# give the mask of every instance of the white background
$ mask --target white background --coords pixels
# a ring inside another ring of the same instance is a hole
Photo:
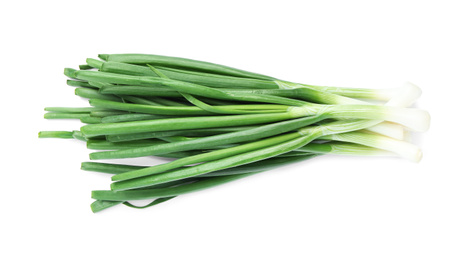
[[[475,7],[471,1],[224,1],[3,1],[0,7],[1,33],[2,117],[1,238],[0,258],[6,259],[368,259],[476,259],[476,180],[474,166],[474,98],[476,94]],[[209,190],[187,195],[145,210],[135,210],[121,205],[94,215],[89,209],[91,189],[108,189],[109,176],[79,170],[80,162],[88,160],[88,151],[82,143],[73,140],[37,139],[38,130],[76,130],[81,125],[74,121],[43,120],[43,106],[85,106],[86,101],[74,96],[72,87],[66,86],[63,67],[75,67],[100,53],[125,53],[129,52],[161,54],[210,61],[299,82],[350,87],[386,88],[397,87],[408,81],[418,84],[424,92],[416,106],[431,111],[432,125],[428,132],[414,136],[425,154],[419,165],[396,158],[366,158],[327,156],[258,175]]]

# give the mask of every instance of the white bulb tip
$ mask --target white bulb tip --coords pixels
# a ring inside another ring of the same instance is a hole
[[[424,132],[428,130],[430,125],[431,120],[430,115],[427,111],[419,109],[413,108],[400,108],[397,110],[393,110],[398,113],[393,114],[394,122],[399,123],[409,129],[413,131],[420,132]]]
[[[393,140],[386,138],[382,138],[381,141],[383,146],[381,147],[384,149],[395,153],[401,157],[405,159],[409,160],[413,162],[418,162],[421,160],[422,156],[422,152],[420,148],[414,144],[403,141],[397,140]]]
[[[403,87],[405,92],[409,99],[410,100],[416,100],[421,96],[422,92],[421,88],[414,84],[410,82],[406,82]]]
[[[397,90],[395,95],[386,103],[387,106],[406,107],[410,106],[420,97],[422,92],[420,88],[414,84],[409,82],[406,82],[402,87]]]
[[[412,129],[418,132],[424,132],[428,130],[430,126],[431,119],[430,115],[427,111],[417,109],[419,110],[415,110],[414,117],[414,119]]]
[[[428,130],[430,126],[431,121],[431,117],[428,111],[423,111],[423,113],[421,125],[421,131],[424,132]]]
[[[417,148],[419,149],[414,149],[416,150],[411,153],[409,153],[404,157],[407,159],[413,162],[417,163],[421,161],[423,155],[421,149]]]
[[[419,152],[415,158],[414,162],[415,161],[416,162],[420,162],[422,158],[423,154],[421,150],[419,150]]]

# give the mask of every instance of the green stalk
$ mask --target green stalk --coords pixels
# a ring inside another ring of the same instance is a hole
[[[183,97],[178,91],[160,86],[142,86],[120,85],[121,86],[113,85],[105,86],[101,88],[100,92],[103,94],[126,95],[133,95],[147,97],[157,97],[176,98]]]
[[[126,149],[155,145],[167,143],[168,142],[157,140],[140,140],[121,142],[111,142],[104,140],[88,140],[87,143],[87,148],[89,149],[100,150],[109,150]]]
[[[228,105],[226,108],[220,108],[216,106],[211,106],[205,103],[193,96],[189,94],[180,92],[181,95],[188,101],[194,105],[206,111],[213,112],[211,113],[226,114],[247,114],[268,113],[276,112],[272,110],[260,110],[248,111],[231,109]],[[153,73],[162,78],[169,78],[160,71],[149,65],[148,64],[149,68],[153,71]],[[279,112],[285,112],[284,108],[283,110]],[[287,107],[286,110],[288,109]]]
[[[334,134],[342,133],[364,129],[379,122],[376,120],[372,121],[368,120],[354,120],[345,122],[333,122],[317,126],[303,128],[298,132],[303,136],[293,140],[278,144],[268,147],[232,156],[226,158],[208,162],[191,167],[133,179],[111,183],[111,189],[116,190],[124,190],[138,188],[180,179],[187,178],[207,173],[214,171],[249,163],[276,156],[302,147],[318,137],[331,133]]]
[[[214,72],[206,73],[179,69],[165,65],[156,69],[158,69],[169,78],[178,80],[212,87],[225,88],[232,86],[235,88],[250,88],[255,89],[259,88],[268,89],[283,88],[281,89],[300,88],[307,88],[352,98],[378,100],[388,100],[398,93],[400,89],[376,89],[354,88],[348,88],[302,84],[284,81],[279,80],[266,76],[260,80],[236,77],[227,77]],[[104,71],[134,75],[152,75],[140,66],[116,62],[105,62],[101,70]],[[139,63],[144,65],[148,63]],[[152,62],[148,64],[154,65]]]
[[[99,117],[103,118],[105,117],[114,116],[123,115],[124,113],[123,111],[109,110],[110,111],[104,110],[106,111],[94,111],[90,112],[90,115],[93,117]]]
[[[382,101],[386,101],[390,99],[397,94],[401,90],[397,89],[378,89],[356,88],[349,88],[326,86],[321,86],[295,83],[286,81],[276,80],[274,81],[280,89],[302,88],[302,87],[314,89],[323,92],[331,93],[337,95],[343,96],[356,99],[377,100]]]
[[[111,61],[134,64],[141,64],[143,65],[148,64],[176,68],[180,68],[195,71],[209,72],[215,74],[226,75],[245,78],[252,78],[270,80],[274,78],[267,76],[242,70],[222,65],[201,61],[183,58],[144,54],[100,54],[98,57],[106,61]]]
[[[265,125],[245,130],[223,134],[211,136],[193,140],[179,142],[134,149],[128,149],[115,151],[91,153],[90,158],[94,160],[99,159],[128,158],[155,155],[161,153],[175,152],[189,150],[203,149],[221,145],[244,142],[254,140],[292,131],[319,121],[319,117],[307,117],[281,122]],[[247,117],[254,116],[252,115],[247,115]],[[236,121],[236,123],[241,121]]]
[[[272,95],[303,100],[325,104],[365,104],[367,103],[356,99],[348,98],[330,93],[324,92],[302,87],[297,88],[287,89],[220,89],[229,94],[239,93]],[[140,86],[136,87],[122,86],[112,86],[106,87],[100,90],[104,93],[123,95],[135,94],[143,96],[161,96],[176,97],[181,96],[179,92],[153,87],[144,87]],[[401,128],[388,122],[383,122],[369,130],[396,138],[401,138]]]
[[[73,130],[72,133],[73,138],[78,140],[86,142],[87,141],[89,140],[81,133],[81,132],[77,130]]]
[[[92,69],[94,68],[86,64],[82,64],[77,67],[81,70],[87,70]]]
[[[273,81],[248,78],[236,77],[220,75],[209,73],[182,70],[170,68],[153,66],[164,75],[171,79],[183,81],[216,88],[242,88],[265,89],[272,89],[278,87]],[[137,76],[156,76],[151,70],[144,66],[130,64],[117,62],[110,62],[108,61],[103,64],[100,71]]]
[[[109,111],[100,108],[90,107],[47,107],[43,109],[46,111],[52,112],[71,113],[87,113],[95,111]]]
[[[379,149],[353,143],[347,143],[339,141],[333,141],[325,143],[310,143],[294,151],[303,151],[305,154],[298,152],[290,152],[285,154],[260,161],[235,167],[225,169],[198,176],[196,177],[206,177],[217,176],[265,171],[296,162],[314,157],[323,154],[348,155],[358,156],[363,155],[369,156],[390,155]],[[81,166],[82,170],[92,171],[113,174],[119,174],[146,168],[150,166],[141,166],[93,162],[83,162]]]
[[[191,95],[185,93],[181,93],[189,102],[203,110],[206,111],[213,113],[220,114],[257,114],[262,113],[285,112],[290,107],[286,107],[286,109],[278,110],[254,110],[260,105],[252,105],[253,110],[246,110],[232,109],[233,106],[211,106],[203,102]],[[237,107],[239,106],[235,106],[233,107]]]
[[[281,113],[287,111],[290,106],[276,105],[267,105],[263,104],[245,105],[213,106],[213,108],[206,108],[211,111],[204,110],[200,107],[192,106],[179,106],[175,107],[169,106],[161,106],[153,105],[124,103],[106,100],[96,99],[90,99],[89,103],[92,106],[104,109],[109,109],[127,111],[131,112],[161,115],[177,115],[181,116],[194,115],[212,115],[217,112],[210,112],[213,111],[219,111],[224,112],[245,114],[257,111],[246,111],[249,110],[268,111],[268,113],[280,112]],[[135,102],[140,102],[139,98],[135,98]]]
[[[245,94],[263,96],[275,96],[317,103],[328,104],[347,104],[362,103],[357,100],[345,97],[308,88],[300,87],[302,88],[286,89],[239,89],[223,88],[219,90],[230,95],[238,94],[241,95]],[[142,86],[127,86],[123,85],[119,86],[111,85],[109,86],[105,86],[101,88],[100,92],[106,94],[127,95],[131,95],[155,97],[180,97],[180,93],[172,89],[165,89],[160,87]]]
[[[38,133],[38,137],[41,138],[57,138],[68,139],[72,139],[73,137],[73,132],[67,131],[41,131]]]
[[[84,88],[76,88],[75,91],[75,95],[85,98],[90,99],[97,99],[113,101],[122,102],[122,99],[116,96],[112,95],[104,94],[100,94],[98,90],[94,89]]]
[[[142,169],[120,174],[111,177],[113,181],[121,181],[155,174],[160,173],[181,167],[192,164],[220,159],[255,150],[267,147],[276,144],[288,141],[300,137],[300,133],[290,133],[265,139],[258,141],[224,149],[216,150],[198,155],[180,159],[167,163],[149,167]]]
[[[99,200],[95,200],[90,206],[91,209],[93,213],[96,213],[105,209],[118,205],[123,203],[123,201],[111,201]]]
[[[248,173],[246,174],[241,174],[224,176],[220,176],[212,178],[204,178],[196,182],[190,184],[173,187],[164,188],[160,189],[146,189],[123,191],[100,190],[92,191],[92,198],[99,200],[122,201],[136,200],[149,199],[161,198],[182,195],[187,193],[194,192],[223,184],[249,176],[256,173]]]
[[[87,81],[73,80],[68,79],[66,82],[68,86],[78,87],[91,88],[96,88],[88,83]]]
[[[244,126],[240,127],[226,127],[220,128],[200,129],[196,129],[193,131],[186,130],[168,131],[157,132],[135,133],[119,135],[110,135],[106,136],[106,139],[111,142],[117,142],[137,140],[166,137],[171,136],[178,136],[182,135],[193,136],[207,136],[239,131],[251,129],[258,126]]]
[[[382,150],[367,146],[353,143],[349,143],[337,141],[337,142],[331,141],[333,142],[322,143],[324,144],[316,143],[310,143],[296,150],[296,151],[300,151],[315,154],[326,154],[354,156],[389,156],[390,154]]]
[[[93,86],[99,89],[100,89],[107,86],[111,86],[112,84],[105,82],[103,82],[99,80],[95,81],[96,80],[89,80],[88,83]],[[93,70],[92,72],[94,72]]]
[[[79,79],[90,81],[95,81],[107,83],[131,85],[160,86],[165,86],[184,93],[218,99],[254,102],[260,102],[296,106],[308,104],[308,102],[269,95],[250,95],[245,93],[232,95],[220,90],[196,84],[178,81],[164,78],[147,76],[134,76],[95,71],[77,71],[73,74]]]
[[[270,170],[294,163],[300,162],[306,160],[313,158],[320,155],[316,153],[297,156],[291,156],[291,154],[295,152],[290,152],[281,155],[283,156],[277,156],[251,163],[216,171],[197,176],[199,178],[205,178],[219,176],[233,175],[240,174],[244,174],[252,172],[261,172]]]
[[[134,121],[149,120],[165,118],[170,118],[169,116],[161,115],[144,114],[132,113],[128,113],[126,114],[115,115],[107,116],[102,118],[102,123],[110,123],[127,122]]]
[[[101,118],[99,117],[95,117],[88,115],[87,116],[81,117],[80,120],[82,123],[89,124],[100,124],[101,122]]]
[[[113,101],[97,99],[90,99],[89,102],[91,106],[104,109],[111,109],[125,111],[140,113],[152,114],[159,115],[177,115],[182,116],[186,115],[190,116],[197,115],[210,115],[214,114],[200,108],[191,106],[184,107],[184,106],[177,107],[161,106],[147,104],[140,104],[124,103]],[[138,101],[137,98],[135,98],[135,101]]]
[[[331,148],[327,145],[324,147],[320,144],[308,144],[306,149],[313,152],[311,154],[307,153],[306,155],[292,156],[293,152],[284,154],[282,157],[278,156],[260,161],[248,164],[230,168],[198,176],[196,177],[206,177],[227,175],[263,171],[273,169],[291,163],[297,162],[317,156],[319,154],[330,152]],[[116,164],[92,162],[83,162],[81,166],[82,170],[99,172],[113,174],[119,174],[141,169],[147,168],[147,166],[137,166],[121,164]],[[317,145],[317,147],[313,146]]]
[[[306,135],[286,142],[273,145],[269,147],[244,153],[213,161],[186,168],[149,176],[142,177],[134,179],[111,183],[111,189],[116,191],[134,189],[153,185],[192,177],[215,171],[258,161],[291,151],[305,145],[314,139],[314,135]]]
[[[162,105],[158,103],[144,98],[133,96],[121,96],[123,99],[129,102],[136,104],[142,105],[157,106],[162,106]]]
[[[94,162],[83,162],[81,165],[81,169],[87,171],[101,172],[104,173],[117,174],[135,170],[145,168],[145,166],[138,166],[119,164],[102,163]]]
[[[176,101],[169,99],[162,98],[158,97],[148,97],[148,99],[159,104],[166,106],[188,106],[188,104],[186,104]]]
[[[86,61],[87,65],[93,68],[100,69],[104,62],[104,61],[97,60],[95,59],[87,58]]]
[[[102,135],[138,133],[161,131],[195,129],[199,129],[219,127],[242,126],[249,125],[269,123],[287,120],[295,118],[303,117],[304,115],[292,112],[288,112],[284,113],[271,113],[265,114],[243,115],[211,116],[162,119],[148,120],[133,122],[109,123],[94,125],[88,125],[81,127],[81,131],[86,137]]]
[[[75,74],[77,70],[70,68],[65,68],[63,74],[68,77],[72,79],[78,79],[75,76]]]
[[[81,119],[89,116],[89,113],[69,113],[53,112],[49,112],[44,114],[44,118],[47,119]]]
[[[206,179],[209,181],[203,182],[203,180],[199,182],[185,183],[182,185],[176,186],[172,188],[174,185],[173,181],[165,184],[173,184],[168,186],[163,186],[166,188],[169,187],[167,192],[175,192],[181,195],[185,193],[197,191],[201,189],[211,188],[211,187],[226,183],[236,178],[223,178],[219,176],[234,175],[238,175],[247,174],[249,175],[267,170],[270,170],[282,166],[298,162],[312,158],[314,155],[309,156],[291,157],[277,158],[277,157],[264,160],[259,162],[259,164],[255,163],[214,172],[208,177],[202,179]],[[129,206],[129,202],[117,201],[109,201],[97,200],[91,204],[91,209],[95,212],[123,203]],[[151,203],[141,208],[147,207],[158,204],[163,200],[167,200],[174,197],[165,197],[156,199]],[[117,169],[116,165],[104,164],[113,169]],[[92,168],[105,170],[98,166],[92,165]],[[87,167],[85,164],[100,164],[98,163],[89,163],[82,163]],[[153,188],[156,190],[160,189],[163,190],[164,188]],[[261,169],[261,171],[251,171]],[[250,167],[251,165],[255,165],[254,167]],[[192,184],[197,183],[199,184]]]
[[[106,139],[111,142],[119,142],[130,141],[139,140],[160,138],[166,136],[173,136],[179,134],[183,134],[191,131],[187,130],[184,130],[182,131],[169,131],[157,132],[135,133],[128,134],[114,135],[108,135],[107,134]]]

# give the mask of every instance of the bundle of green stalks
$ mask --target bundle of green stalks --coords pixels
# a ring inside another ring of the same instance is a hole
[[[172,159],[153,166],[142,166],[113,163],[83,162],[81,169],[112,174],[110,190],[92,190],[92,211],[96,212],[120,204],[138,208],[143,208],[158,204],[184,194],[212,187],[268,170],[327,154],[374,156],[397,156],[417,162],[422,157],[420,149],[405,138],[411,131],[422,132],[428,130],[430,118],[426,111],[410,107],[421,93],[419,88],[409,82],[401,88],[387,89],[372,89],[328,87],[294,83],[263,75],[208,62],[156,55],[136,54],[101,54],[98,59],[87,59],[85,65],[80,65],[78,70],[67,68],[64,72],[69,78],[66,84],[76,87],[75,94],[89,100],[90,107],[46,107],[45,119],[79,119],[84,125],[77,131],[43,131],[38,134],[42,138],[72,138],[87,142],[87,147],[96,151],[90,154],[90,160],[130,158],[152,156]],[[145,206],[135,206],[134,201],[147,199],[154,200]]]

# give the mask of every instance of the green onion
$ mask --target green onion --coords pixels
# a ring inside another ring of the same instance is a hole
[[[179,68],[184,68],[196,71],[201,71],[210,72],[214,74],[228,75],[232,76],[248,78],[267,79],[273,79],[273,78],[263,75],[229,67],[212,63],[188,59],[156,55],[136,54],[100,54],[98,57],[106,61],[111,61],[134,64],[144,64],[161,65]]]
[[[159,160],[154,165],[146,166],[99,162],[82,162],[82,170],[112,174],[110,190],[93,190],[91,210],[97,212],[121,204],[134,208],[147,208],[164,202],[181,195],[209,188],[273,169],[326,154],[360,156],[395,156],[417,162],[423,157],[420,148],[402,139],[409,132],[422,132],[428,130],[430,119],[428,112],[410,107],[421,94],[421,89],[408,82],[402,88],[384,89],[345,88],[296,83],[219,64],[189,59],[149,54],[99,54],[101,60],[88,58],[85,65],[79,65],[79,70],[67,68],[63,72],[68,78],[67,85],[74,86],[76,95],[89,100],[90,107],[46,107],[45,119],[79,119],[84,125],[73,131],[41,131],[37,136],[41,138],[76,139],[85,143],[88,149],[97,150],[89,154],[91,160],[134,158],[149,156],[168,158],[166,163]],[[149,204],[138,206],[134,200],[153,199]]]
[[[44,116],[45,119],[79,119],[90,116],[89,115],[89,113],[72,113],[48,112],[50,113],[45,113]]]
[[[94,89],[84,88],[76,88],[75,90],[75,94],[80,97],[91,99],[97,99],[113,101],[117,101],[121,102],[122,100],[121,98],[113,95],[108,95],[99,93],[99,91]]]
[[[320,119],[317,117],[307,117],[299,119],[292,120],[251,128],[251,129],[210,136],[198,139],[179,142],[151,146],[143,148],[127,149],[115,151],[90,153],[90,159],[102,159],[125,158],[139,157],[159,154],[160,153],[166,153],[190,150],[203,149],[215,146],[250,141],[275,135],[291,131],[302,127],[306,125],[314,123]]]
[[[38,133],[38,137],[41,138],[58,138],[69,139],[73,138],[73,133],[68,131],[41,131]]]

